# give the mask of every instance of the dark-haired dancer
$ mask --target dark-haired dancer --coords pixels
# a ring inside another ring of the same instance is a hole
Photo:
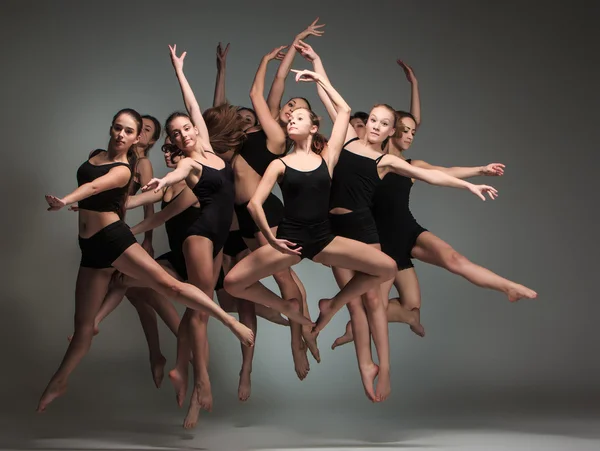
[[[359,139],[363,139],[366,133],[366,123],[369,117],[368,113],[360,111],[352,115],[350,120],[350,124],[354,129]]]
[[[287,147],[285,128],[292,110],[299,107],[311,109],[308,101],[302,97],[291,98],[285,105],[280,105],[289,71],[296,53],[293,44],[285,55],[281,51],[286,47],[281,47],[264,57],[257,71],[250,95],[254,109],[240,108],[239,113],[247,125],[247,140],[233,162],[236,194],[235,210],[242,236],[250,249],[255,250],[268,242],[257,225],[248,210],[248,205],[270,163],[286,153]],[[302,380],[307,376],[310,366],[305,351],[304,342],[317,362],[321,360],[315,337],[307,326],[303,328],[291,323],[291,346],[295,369],[298,377]],[[301,300],[303,314],[309,318],[305,289],[295,272],[289,267],[273,275],[283,298]],[[283,217],[284,208],[278,197],[270,193],[263,206],[271,232],[276,235],[278,226]],[[219,45],[217,52],[218,75],[215,91],[215,104],[225,101],[225,64],[228,45],[223,52]],[[282,61],[279,67],[266,101],[264,97],[264,88],[267,65],[274,58]],[[321,36],[323,32],[317,18],[312,24],[295,37],[294,43],[309,36]]]
[[[122,220],[123,207],[132,177],[133,155],[132,146],[138,142],[142,126],[142,118],[135,110],[127,109],[118,112],[111,123],[110,138],[106,151],[101,150],[93,152],[88,160],[81,165],[77,172],[79,188],[63,198],[47,195],[48,210],[55,211],[74,203],[79,203],[79,241],[82,257],[76,285],[75,329],[74,334],[61,364],[51,379],[40,400],[37,410],[41,413],[56,398],[65,393],[69,376],[90,348],[93,335],[94,318],[103,300],[115,269],[137,280],[158,292],[191,308],[200,309],[217,318],[233,332],[240,340],[248,345],[253,345],[253,336],[251,331],[221,309],[207,296],[194,286],[179,282],[160,267],[136,241],[132,233]]]
[[[398,299],[391,299],[387,308],[387,317],[389,322],[405,322],[406,311],[412,311],[420,317],[421,300],[419,283],[411,259],[416,258],[425,262],[439,266],[463,277],[476,285],[505,293],[511,302],[523,298],[535,298],[538,294],[528,288],[503,278],[482,267],[472,263],[446,243],[418,224],[410,211],[409,204],[410,193],[414,180],[409,177],[389,173],[378,188],[374,197],[373,212],[381,242],[382,250],[396,260],[398,271],[393,282],[399,294]],[[502,176],[504,172],[504,164],[494,163],[478,167],[456,167],[448,168],[431,165],[421,160],[406,159],[403,154],[412,144],[420,119],[420,105],[417,79],[411,67],[398,60],[412,88],[411,103],[411,113],[396,111],[397,120],[395,133],[388,142],[386,152],[404,160],[414,167],[437,170],[461,179],[479,176]],[[334,341],[334,347],[347,343],[354,338],[352,326],[348,322],[345,334]],[[385,293],[384,301],[389,295],[389,291]]]

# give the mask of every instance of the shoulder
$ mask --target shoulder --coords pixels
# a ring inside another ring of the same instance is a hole
[[[148,157],[143,157],[136,160],[136,168],[143,170],[153,169],[152,168],[152,164]]]

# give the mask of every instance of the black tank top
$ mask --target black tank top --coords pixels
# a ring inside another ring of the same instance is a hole
[[[281,160],[285,166],[285,170],[282,178],[279,183],[284,201],[284,218],[298,222],[308,224],[321,222],[328,219],[330,190],[331,186],[331,179],[327,165],[322,158],[321,164],[315,170],[309,171],[300,171],[288,166]]]
[[[129,182],[122,187],[114,188],[91,196],[78,202],[79,209],[100,212],[116,212],[121,214],[123,210],[123,204],[129,188]],[[100,165],[93,165],[88,159],[78,168],[77,175],[78,186],[81,186],[107,174],[113,168],[119,166],[124,166],[131,170],[130,165],[122,162],[118,162]],[[105,150],[98,149],[89,156],[92,158]]]
[[[333,172],[330,200],[330,210],[339,207],[354,211],[366,208],[371,207],[374,193],[376,188],[381,182],[377,169],[377,166],[384,154],[375,159],[354,153],[345,149],[346,145],[359,139],[360,138],[356,137],[345,144],[343,148]]]
[[[400,227],[405,228],[406,226],[416,222],[410,210],[409,205],[410,193],[413,183],[412,179],[395,173],[388,173],[383,179],[377,188],[373,200],[373,206],[372,211],[379,230],[385,231],[393,234],[398,233]],[[411,163],[410,158],[406,162]]]
[[[267,147],[267,136],[263,130],[259,130],[259,131],[247,134],[247,138],[239,151],[239,155],[242,156],[251,168],[262,177],[271,162],[279,158],[279,156],[272,153]]]
[[[229,163],[225,162],[224,168],[219,170],[198,162],[203,168],[201,176],[198,182],[192,190],[200,202],[201,210],[208,208],[227,208],[233,210],[234,195],[233,182],[233,172]]]
[[[178,252],[182,251],[183,242],[187,236],[186,232],[199,216],[200,208],[194,206],[190,206],[185,210],[166,221],[165,226],[169,244],[171,251]],[[181,194],[180,192],[168,202],[164,200],[160,203],[163,210]]]

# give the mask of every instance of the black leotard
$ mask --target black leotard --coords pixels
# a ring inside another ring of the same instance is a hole
[[[271,162],[280,157],[270,151],[267,146],[267,136],[263,130],[258,131],[247,134],[247,138],[239,151],[239,155],[244,158],[244,159],[253,170],[262,177]]]
[[[412,179],[394,173],[390,173],[385,176],[375,193],[373,205],[373,215],[377,225],[382,251],[395,260],[399,270],[413,267],[411,253],[419,235],[427,230],[417,223],[410,210],[409,205],[410,192],[413,184]],[[410,159],[405,161],[410,163]]]
[[[229,163],[225,162],[225,166],[221,170],[204,165],[201,176],[197,184],[192,189],[200,203],[200,213],[193,225],[186,231],[186,236],[203,236],[213,241],[213,257],[216,257],[223,247],[227,237],[233,218],[234,191],[233,172]]]
[[[302,247],[301,257],[312,259],[318,254],[334,239],[329,222],[329,199],[331,180],[327,166],[323,159],[317,168],[311,171],[301,171],[288,166],[281,160],[285,166],[285,170],[280,182],[279,182],[284,200],[285,213],[277,232],[277,237],[288,240]]]
[[[339,208],[350,209],[350,213],[330,214],[330,218],[333,234],[370,244],[378,243],[379,239],[375,222],[370,209],[376,188],[381,182],[377,169],[377,166],[383,155],[375,159],[354,153],[344,148],[350,143],[359,139],[356,137],[345,144],[333,173],[330,203],[330,209]]]

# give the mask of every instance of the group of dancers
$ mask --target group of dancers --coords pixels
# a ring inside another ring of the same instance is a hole
[[[535,292],[473,263],[415,221],[408,207],[413,180],[468,190],[483,200],[498,196],[495,188],[463,180],[474,176],[502,176],[505,165],[494,163],[478,167],[441,167],[403,157],[415,136],[421,117],[418,84],[411,67],[398,61],[413,89],[410,112],[398,111],[386,104],[376,104],[369,113],[351,114],[351,108],[329,80],[321,58],[305,40],[325,32],[317,20],[296,36],[291,45],[276,48],[262,58],[249,93],[253,108],[229,105],[225,93],[226,64],[229,47],[217,46],[217,76],[213,107],[202,112],[184,72],[185,52],[178,56],[176,46],[168,47],[187,112],[175,112],[165,120],[164,159],[171,171],[162,179],[154,178],[148,153],[161,136],[161,123],[152,116],[142,116],[133,109],[122,109],[113,117],[107,150],[95,149],[77,171],[78,188],[64,197],[45,196],[51,212],[67,206],[78,212],[81,261],[76,284],[74,329],[66,354],[39,401],[38,411],[44,411],[51,402],[66,391],[68,377],[88,351],[101,322],[126,296],[137,310],[148,343],[153,381],[160,388],[166,361],[160,349],[156,313],[177,337],[177,362],[169,374],[180,407],[185,402],[188,385],[188,365],[192,363],[194,388],[183,427],[195,427],[201,409],[212,410],[207,325],[210,315],[225,324],[242,343],[242,361],[238,390],[240,401],[249,399],[257,316],[290,328],[292,357],[298,378],[304,380],[310,369],[307,351],[320,363],[317,336],[344,305],[351,315],[344,334],[334,341],[331,349],[353,341],[365,394],[373,403],[385,400],[391,392],[388,322],[404,322],[419,336],[426,334],[420,320],[421,301],[418,280],[411,260],[415,258],[459,274],[475,285],[505,293],[511,301],[538,296]],[[304,257],[331,268],[340,290],[333,298],[318,301],[319,315],[314,323],[310,318],[304,286],[292,268]],[[328,139],[319,132],[320,120],[304,97],[294,97],[282,105],[285,81],[292,70],[297,82],[313,82],[334,126]],[[165,224],[170,251],[154,259],[151,230]],[[144,207],[144,220],[130,228],[124,221],[126,209]],[[265,79],[268,63],[280,60],[276,76],[265,100]],[[313,71],[290,69],[297,52],[312,64]],[[276,295],[259,281],[272,275],[281,293]],[[181,319],[170,301],[181,302],[186,308]],[[283,202],[271,192],[276,183],[280,185]],[[389,299],[392,284],[397,288],[398,298]],[[371,336],[377,352],[377,365],[371,352]],[[153,204],[161,202],[161,210],[155,214]],[[144,233],[141,246],[134,237]],[[216,290],[219,305],[212,300]]]

